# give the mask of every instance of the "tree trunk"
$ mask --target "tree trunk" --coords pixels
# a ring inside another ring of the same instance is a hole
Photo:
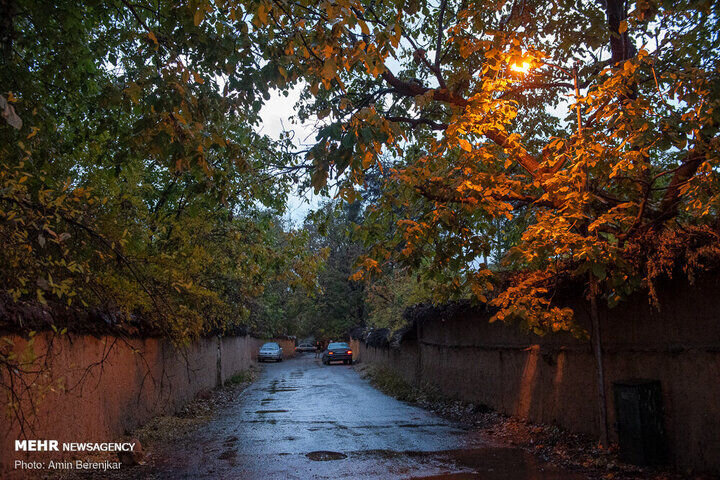
[[[603,448],[609,447],[608,431],[607,408],[607,402],[605,392],[605,382],[604,367],[601,332],[597,304],[598,287],[597,280],[591,271],[590,276],[590,312],[592,332],[591,333],[591,341],[596,364],[596,375],[598,394],[598,409],[600,424],[600,437],[599,442]]]
[[[626,28],[621,34],[620,27],[622,22],[627,20],[627,5],[626,0],[606,0],[605,7],[610,34],[609,40],[612,59],[613,64],[626,60],[636,54],[635,47],[631,40]]]
[[[14,28],[13,19],[15,15],[15,5],[13,0],[0,0],[0,42],[2,50],[1,64],[10,64],[12,56],[13,43],[15,35]]]

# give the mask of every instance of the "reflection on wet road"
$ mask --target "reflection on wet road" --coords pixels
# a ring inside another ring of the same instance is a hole
[[[493,446],[480,436],[418,408],[398,401],[375,390],[350,367],[343,365],[324,366],[311,355],[279,363],[266,365],[258,381],[244,392],[237,404],[223,411],[183,447],[175,446],[163,455],[158,467],[160,478],[308,479],[396,479],[417,478],[498,480],[503,479],[555,479],[580,478],[540,464],[530,455],[518,449]]]

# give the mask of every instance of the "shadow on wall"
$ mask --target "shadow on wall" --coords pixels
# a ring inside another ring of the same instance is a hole
[[[533,399],[533,392],[538,382],[537,375],[539,351],[539,345],[533,345],[528,348],[525,360],[525,364],[520,378],[519,387],[519,393],[517,397],[517,405],[515,409],[519,417],[528,418],[530,415],[530,411]]]
[[[0,478],[12,470],[14,460],[37,460],[29,454],[14,453],[14,441],[19,438],[54,439],[63,442],[106,442],[136,428],[156,415],[175,412],[202,390],[211,389],[255,362],[258,340],[250,337],[201,338],[181,350],[172,345],[171,341],[154,338],[130,339],[108,336],[98,338],[87,335],[58,335],[48,332],[36,335],[31,349],[36,360],[26,366],[28,371],[12,380],[33,386],[29,389],[19,389],[22,407],[10,422],[3,420],[0,430]],[[14,352],[24,352],[28,340],[12,336]],[[2,371],[4,385],[9,381],[7,372]]]
[[[411,383],[425,382],[435,385],[446,395],[477,404],[486,404],[501,412],[539,423],[557,424],[571,431],[599,435],[595,362],[590,345],[565,334],[549,334],[543,337],[524,333],[515,326],[488,322],[489,314],[481,309],[460,308],[450,313],[425,307],[423,314],[415,317],[415,335],[405,335],[398,345],[371,346],[357,339],[353,339],[353,348],[361,361],[384,364]],[[613,309],[601,311],[609,423],[612,428],[616,421],[612,384],[629,379],[656,379],[661,383],[665,427],[672,463],[679,468],[689,468],[720,473],[720,334],[718,315],[720,309],[720,275],[699,279],[694,286],[681,281],[669,282],[657,289],[662,307],[659,312],[648,304],[647,295],[639,294]],[[580,325],[590,325],[581,302],[568,299],[565,304],[574,308]],[[612,440],[617,441],[617,433],[611,428]]]

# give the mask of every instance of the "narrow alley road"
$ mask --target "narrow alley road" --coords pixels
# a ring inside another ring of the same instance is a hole
[[[245,391],[237,404],[226,409],[182,446],[172,446],[156,460],[158,478],[292,479],[400,479],[415,478],[460,479],[566,479],[581,478],[539,463],[529,454],[519,449],[494,446],[473,433],[416,407],[400,402],[377,391],[350,367],[343,365],[324,366],[310,354],[284,362],[265,365],[259,380]]]

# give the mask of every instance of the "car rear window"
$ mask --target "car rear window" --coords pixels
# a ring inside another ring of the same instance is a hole
[[[275,349],[279,347],[280,346],[276,343],[267,343],[262,346],[262,349]]]
[[[330,343],[328,346],[329,349],[342,348],[348,348],[348,344],[346,343]]]

